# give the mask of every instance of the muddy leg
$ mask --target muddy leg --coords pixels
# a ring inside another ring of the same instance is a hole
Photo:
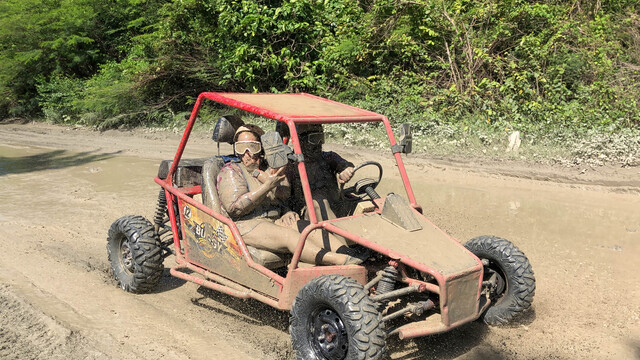
[[[262,249],[275,252],[294,252],[298,243],[300,235],[296,230],[278,225],[266,220],[261,222],[250,231],[244,234],[243,238],[246,244]],[[309,263],[317,263],[325,265],[341,265],[346,263],[350,258],[348,255],[340,254],[323,249],[315,244],[314,241],[307,241],[303,249],[301,256],[301,261]]]

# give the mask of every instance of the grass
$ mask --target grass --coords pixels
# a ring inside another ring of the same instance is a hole
[[[558,164],[569,167],[586,165],[593,166],[611,165],[616,166],[640,166],[640,129],[630,129],[612,130],[603,128],[591,130],[549,126],[520,131],[521,145],[517,151],[507,152],[509,136],[514,130],[494,124],[453,125],[432,123],[418,126],[413,125],[413,152],[437,158],[456,158],[506,160],[514,160],[550,164]],[[329,124],[324,126],[328,142],[388,151],[389,147],[386,133],[381,123],[357,123],[353,124]],[[245,122],[259,125],[266,131],[275,129],[274,121],[233,109],[226,109],[203,107],[193,131],[200,132],[211,132],[218,118],[223,115],[236,113],[242,116]],[[182,134],[190,113],[181,112],[173,115],[170,119],[150,127]],[[393,126],[395,135],[399,135],[399,123]]]

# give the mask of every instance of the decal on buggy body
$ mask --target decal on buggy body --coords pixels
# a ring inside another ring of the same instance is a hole
[[[191,237],[193,241],[202,254],[208,258],[212,258],[217,255],[230,255],[236,259],[241,259],[241,251],[234,238],[229,228],[223,223],[205,213],[190,205],[186,204],[183,209],[183,213],[186,227],[185,228],[187,237]]]

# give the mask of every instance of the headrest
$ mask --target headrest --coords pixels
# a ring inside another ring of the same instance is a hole
[[[229,144],[233,144],[236,130],[244,124],[243,120],[239,116],[235,115],[225,115],[218,119],[216,124],[212,135],[212,139],[217,142],[225,142]]]

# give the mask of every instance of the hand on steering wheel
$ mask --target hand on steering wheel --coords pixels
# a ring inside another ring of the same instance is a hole
[[[367,161],[360,164],[354,168],[351,175],[350,179],[360,169],[367,166],[376,166],[379,171],[378,175],[377,180],[369,178],[364,178],[356,181],[354,185],[345,188],[345,185],[350,181],[342,182],[340,184],[340,198],[347,200],[359,200],[365,197],[368,194],[364,191],[368,187],[375,189],[380,182],[382,177],[383,171],[381,164],[377,162],[373,161]]]
[[[341,184],[347,183],[353,176],[354,172],[354,167],[348,167],[338,174],[338,183]]]

